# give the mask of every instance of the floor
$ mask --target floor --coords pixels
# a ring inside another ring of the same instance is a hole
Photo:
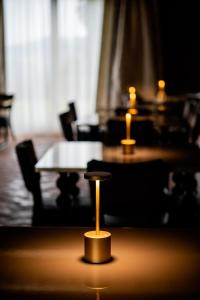
[[[27,190],[24,185],[24,182],[19,168],[15,151],[15,144],[24,140],[32,138],[38,159],[54,142],[62,140],[61,136],[54,134],[50,135],[33,135],[35,136],[28,135],[16,138],[18,142],[14,143],[11,139],[5,148],[0,150],[0,225],[7,226],[28,226],[32,224],[32,209],[33,205],[32,196]],[[50,173],[44,172],[42,175],[41,182],[44,202],[49,206],[56,208],[56,199],[59,193],[59,191],[56,186],[56,180],[58,176],[56,173]],[[80,197],[80,201],[87,205],[89,201],[89,191],[81,177],[79,184],[83,188]]]

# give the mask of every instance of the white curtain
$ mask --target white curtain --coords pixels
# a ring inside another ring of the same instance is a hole
[[[103,0],[11,0],[4,0],[5,44],[6,66],[6,92],[15,94],[15,102],[12,115],[12,121],[15,132],[19,133],[26,132],[55,132],[59,130],[58,114],[67,110],[67,102],[75,101],[79,117],[85,117],[94,113],[96,104],[96,96],[100,50],[102,26],[104,2]]]
[[[160,36],[158,28],[159,19],[158,10],[158,1],[153,0],[149,1],[143,0],[110,0],[105,2],[104,24],[102,42],[101,59],[99,77],[99,86],[97,98],[97,108],[102,118],[103,122],[107,121],[108,111],[112,114],[114,109],[118,106],[124,105],[128,99],[128,86],[136,86],[137,94],[147,101],[154,99],[157,91],[157,82],[162,76],[162,58],[160,50]]]

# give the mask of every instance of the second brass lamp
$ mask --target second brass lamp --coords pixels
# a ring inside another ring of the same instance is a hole
[[[126,139],[122,139],[121,142],[122,147],[123,151],[123,154],[133,154],[134,152],[134,146],[136,143],[137,142],[133,139],[131,139],[131,115],[130,113],[126,113],[125,117],[126,125]]]
[[[111,233],[107,231],[100,230],[100,181],[102,181],[107,180],[111,178],[111,174],[106,172],[88,172],[84,174],[84,178],[96,182],[96,230],[84,233],[84,259],[89,262],[92,263],[102,263],[110,260],[111,256]]]

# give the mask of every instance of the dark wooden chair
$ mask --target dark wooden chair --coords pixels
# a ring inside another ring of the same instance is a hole
[[[163,143],[179,145],[186,145],[189,143],[193,143],[196,135],[197,130],[198,130],[196,125],[197,121],[198,109],[197,101],[196,101],[192,99],[188,99],[184,102],[182,101],[179,105],[179,110],[177,111],[169,110],[168,115],[169,116],[175,116],[175,120],[170,123],[166,126],[162,127],[161,130],[162,139]]]
[[[67,104],[69,105],[69,110],[71,114],[73,121],[77,121],[77,113],[76,109],[75,102],[71,102]]]
[[[14,95],[4,94],[0,94],[0,141],[0,147],[2,147],[7,144],[9,136],[9,133],[14,141],[15,140],[15,136],[12,129],[11,124],[11,111],[13,103],[14,97]]]
[[[123,164],[93,160],[88,163],[87,171],[103,171],[112,173],[112,178],[110,181],[101,183],[101,215],[103,220],[105,220],[105,225],[130,226],[162,226],[162,217],[164,212],[165,200],[164,188],[168,186],[168,170],[164,162],[160,160],[149,161],[145,162],[130,164]],[[90,183],[91,191],[91,195],[93,202],[95,198],[93,182]]]
[[[76,125],[75,127],[73,116],[71,112],[69,111],[68,111],[61,114],[59,114],[59,118],[62,131],[64,136],[66,140],[71,141],[73,141],[77,139],[76,136],[77,136],[76,131]]]
[[[199,147],[199,141],[198,141],[200,134],[200,103],[199,103],[196,110],[196,114],[194,116],[192,121],[190,125],[189,138],[189,142],[193,144],[198,144]]]
[[[198,185],[196,177],[196,173],[189,170],[187,172],[182,170],[178,170],[173,173],[171,178],[174,183],[172,191],[171,190],[170,204],[168,209],[169,215],[168,225],[174,227],[194,227],[199,226],[200,222],[200,212],[198,192]],[[182,126],[179,127],[175,136],[173,136],[173,143],[184,144],[190,144],[195,147],[199,147],[200,123],[200,108],[199,101],[193,99],[189,99],[185,103]],[[181,137],[185,137],[185,139],[181,139]]]
[[[71,102],[67,104],[69,105],[69,111],[71,115],[72,121],[74,122],[74,126],[76,127],[77,136],[77,140],[82,141],[97,141],[101,140],[101,134],[99,126],[99,124],[89,124],[89,122],[80,124],[78,122],[78,117],[75,102]]]
[[[200,210],[198,192],[197,185],[198,187],[197,181],[195,177],[193,172],[189,171],[187,172],[183,172],[179,171],[174,173],[172,177],[173,183],[174,181],[174,186],[171,192],[170,203],[169,201],[168,212],[169,210],[168,226],[175,227],[200,227]]]
[[[43,198],[40,183],[40,177],[41,179],[40,173],[36,173],[34,167],[37,162],[37,158],[32,140],[26,140],[21,142],[16,145],[16,152],[21,172],[22,176],[24,180],[25,186],[30,193],[32,194],[33,198],[33,208],[32,225],[50,225],[52,224],[57,225],[60,221],[58,212],[56,206],[51,206],[47,204],[45,206],[45,202]]]
[[[19,164],[24,181],[26,187],[28,191],[32,193],[33,195],[34,204],[35,208],[41,208],[42,206],[42,198],[40,184],[40,173],[36,173],[34,169],[35,164],[37,163],[37,159],[33,143],[31,140],[26,140],[16,145],[16,152]]]

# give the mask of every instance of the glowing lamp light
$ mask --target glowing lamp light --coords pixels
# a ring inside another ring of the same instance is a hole
[[[85,253],[84,256],[85,260],[91,263],[102,263],[110,260],[111,258],[111,233],[109,232],[100,230],[100,181],[108,180],[111,178],[111,174],[106,172],[88,172],[84,174],[84,178],[96,182],[96,230],[84,233],[84,249]]]
[[[132,115],[136,115],[138,112],[136,108],[135,109],[136,105],[136,95],[135,93],[131,93],[130,96],[130,101],[129,99],[130,103],[130,108],[128,109],[128,113]]]
[[[122,139],[121,142],[123,149],[123,153],[126,154],[132,154],[134,151],[134,146],[136,143],[137,142],[133,139],[131,139],[131,115],[130,113],[126,113],[125,117],[126,123],[126,139]]]
[[[137,115],[138,114],[138,110],[134,108],[130,108],[128,109],[128,113],[130,113],[132,115]]]
[[[158,86],[159,90],[164,90],[165,88],[165,81],[163,80],[159,80],[158,82]]]
[[[125,117],[126,119],[126,139],[129,140],[131,135],[131,114],[130,113],[126,113]]]
[[[165,81],[163,80],[159,80],[158,82],[158,86],[157,99],[158,101],[163,102],[165,98]]]
[[[129,87],[129,94],[135,94],[136,92],[136,88],[132,86],[133,87]]]
[[[136,91],[135,87],[129,87],[129,103],[130,109],[129,107],[128,112],[132,115],[136,115],[138,112],[136,108],[135,109],[136,105]]]

